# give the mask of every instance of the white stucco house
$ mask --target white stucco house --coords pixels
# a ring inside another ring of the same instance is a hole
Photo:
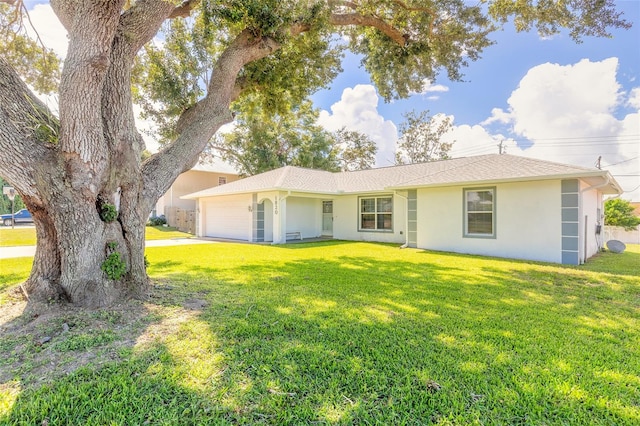
[[[188,195],[183,198],[197,200],[196,235],[203,237],[213,237],[258,242],[286,243],[288,239],[326,236],[344,240],[389,242],[417,248],[569,264],[581,264],[602,247],[603,195],[621,193],[621,188],[607,171],[508,155],[495,154],[352,172],[335,173],[288,166]]]

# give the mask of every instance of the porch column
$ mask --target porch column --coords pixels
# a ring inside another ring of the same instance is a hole
[[[273,244],[282,244],[286,243],[286,197],[276,196],[274,200],[273,207]]]
[[[204,237],[206,229],[205,223],[206,217],[206,213],[203,200],[202,198],[198,198],[196,203],[195,222],[195,235],[198,237]]]

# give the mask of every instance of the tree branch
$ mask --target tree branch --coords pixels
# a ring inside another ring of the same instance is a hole
[[[396,43],[401,46],[405,46],[408,41],[408,36],[383,20],[373,16],[368,16],[357,13],[351,13],[339,14],[335,13],[330,16],[329,20],[330,24],[340,26],[354,25],[361,26],[369,26],[377,29],[389,37]]]
[[[162,24],[172,12],[174,8],[171,2],[156,0],[139,0],[129,9],[121,15],[113,42],[109,60],[109,67],[106,74],[104,89],[102,95],[102,105],[108,105],[102,112],[105,128],[108,132],[107,136],[110,152],[122,154],[129,151],[133,148],[134,152],[133,158],[137,165],[144,143],[136,128],[131,95],[131,69],[137,52],[148,42],[153,38]]]
[[[237,94],[236,80],[240,71],[244,65],[267,56],[279,49],[281,45],[271,38],[255,38],[250,31],[246,30],[241,33],[220,56],[214,65],[208,87],[207,95],[182,115],[178,121],[177,128],[180,129],[178,138],[163,150],[143,162],[144,202],[152,203],[167,190],[178,175],[193,166],[209,141],[221,126],[233,120],[228,106]]]
[[[93,162],[97,168],[92,172],[87,171],[87,175],[97,177],[95,171],[101,169],[97,166],[107,158],[107,148],[104,143],[102,115],[102,93],[105,76],[110,64],[110,55],[124,0],[119,1],[89,2],[78,3],[69,28],[69,50],[65,61],[59,89],[60,118],[62,124],[59,145],[61,151],[75,156],[84,163]],[[82,16],[100,15],[102,19],[80,19]],[[86,178],[85,184],[93,180]],[[76,180],[80,184],[80,175]]]
[[[329,2],[331,6],[337,6],[354,11],[351,13],[340,13],[336,12],[331,15],[330,22],[335,25],[354,25],[374,27],[389,37],[399,45],[404,46],[409,42],[409,34],[401,32],[380,17],[375,15],[363,15],[357,12],[359,4],[355,2],[346,0],[336,0]],[[401,0],[391,0],[397,7],[410,12],[420,12],[428,14],[431,18],[427,35],[432,35],[437,15],[430,8],[415,6],[411,6]]]
[[[80,9],[78,0],[51,0],[50,3],[52,9],[62,24],[68,32],[70,32],[77,13],[79,13],[79,9]]]
[[[39,174],[46,170],[42,165],[53,160],[52,145],[38,141],[35,135],[40,131],[38,117],[44,115],[48,116],[52,115],[48,109],[29,89],[10,65],[0,57],[0,153],[0,174],[7,179],[15,186],[19,193],[38,199],[39,195],[35,186]]]
[[[127,50],[126,55],[133,59],[140,49],[156,35],[162,23],[174,13],[176,9],[171,2],[160,0],[138,0],[132,7],[122,14],[119,24],[117,33],[118,43]],[[193,1],[186,1],[182,4],[189,3],[198,3]]]
[[[200,0],[184,0],[182,4],[174,9],[171,13],[168,18],[172,19],[180,17],[185,18],[189,16],[194,8],[200,3]]]

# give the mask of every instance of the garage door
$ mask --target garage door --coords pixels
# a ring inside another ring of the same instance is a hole
[[[211,237],[247,240],[251,234],[251,228],[252,214],[248,210],[248,206],[252,204],[250,196],[232,196],[228,197],[220,197],[204,203],[205,225],[205,236]]]

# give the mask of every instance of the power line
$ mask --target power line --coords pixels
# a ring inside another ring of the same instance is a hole
[[[633,158],[618,162],[618,163],[611,164],[605,167],[610,167],[625,163],[633,160],[638,159],[640,158],[640,156],[635,156],[637,157],[633,157]]]
[[[586,139],[605,139],[609,138],[628,137],[640,137],[640,134],[625,134],[621,135],[614,135],[592,136],[585,136],[567,137],[563,137],[541,138],[535,139],[541,141],[548,140],[555,140]]]

